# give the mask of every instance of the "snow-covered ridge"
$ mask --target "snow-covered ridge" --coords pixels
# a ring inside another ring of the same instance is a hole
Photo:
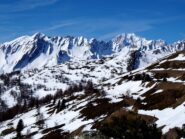
[[[45,66],[52,66],[64,63],[70,60],[82,60],[97,59],[101,58],[105,56],[112,56],[112,55],[116,56],[129,57],[131,51],[139,51],[139,57],[137,57],[138,61],[136,68],[145,66],[166,55],[177,50],[181,50],[184,49],[184,42],[179,42],[172,45],[167,45],[165,41],[161,40],[148,40],[144,38],[138,36],[132,33],[130,34],[122,34],[117,36],[113,39],[107,42],[95,39],[89,39],[82,37],[74,37],[70,36],[60,37],[62,36],[52,37],[47,36],[41,33],[37,33],[31,36],[23,36],[9,42],[0,45],[0,73],[13,72],[11,71],[22,69],[26,69],[41,68]]]

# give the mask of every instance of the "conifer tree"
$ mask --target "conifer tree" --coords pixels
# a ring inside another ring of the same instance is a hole
[[[21,138],[21,132],[24,128],[24,124],[22,119],[20,119],[17,125],[16,131],[17,133],[17,138]]]

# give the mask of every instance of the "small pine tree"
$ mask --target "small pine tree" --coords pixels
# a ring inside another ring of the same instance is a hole
[[[44,126],[44,122],[45,124],[44,120],[44,116],[41,112],[38,116],[37,114],[37,120],[36,118],[38,126],[41,128],[45,127]]]
[[[60,109],[61,110],[65,109],[66,105],[66,101],[67,100],[63,99],[61,104]]]
[[[39,108],[39,102],[37,97],[35,101],[36,108]]]
[[[27,103],[26,99],[24,99],[24,103],[22,109],[21,113],[22,112],[24,111],[27,110]]]
[[[140,104],[141,102],[141,98],[139,96],[136,100],[136,102]]]
[[[167,82],[167,78],[165,76],[163,79],[163,82]]]
[[[56,108],[58,113],[60,110],[61,101],[59,100]]]
[[[20,119],[17,125],[16,131],[17,133],[17,138],[21,138],[21,132],[24,128],[24,124],[22,119]]]

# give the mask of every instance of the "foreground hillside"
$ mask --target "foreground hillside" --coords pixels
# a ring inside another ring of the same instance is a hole
[[[0,136],[6,139],[17,137],[16,127],[21,118],[24,123],[24,127],[22,131],[22,138],[80,138],[108,138],[112,137],[117,138],[148,138],[159,139],[157,138],[177,139],[185,136],[184,128],[185,120],[185,86],[184,82],[185,78],[185,51],[181,51],[168,56],[143,69],[139,69],[128,73],[121,71],[117,71],[119,66],[111,69],[106,68],[106,59],[102,60],[92,60],[89,64],[85,63],[82,67],[77,66],[78,63],[66,66],[62,65],[61,66],[47,67],[41,70],[33,70],[22,72],[16,72],[9,74],[1,75],[0,79],[1,85],[1,99]],[[110,61],[110,57],[106,58]]]

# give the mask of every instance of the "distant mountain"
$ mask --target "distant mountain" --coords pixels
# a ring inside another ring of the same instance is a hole
[[[0,73],[4,73],[11,72],[16,70],[25,69],[41,68],[45,66],[52,66],[64,63],[71,60],[74,61],[80,60],[99,59],[106,56],[122,57],[124,59],[126,66],[131,57],[135,56],[135,65],[130,69],[134,69],[145,66],[170,53],[174,52],[178,50],[183,50],[185,46],[183,40],[182,42],[178,42],[172,45],[167,45],[166,41],[160,40],[147,40],[132,33],[130,34],[122,34],[107,42],[98,40],[93,38],[89,40],[83,37],[74,37],[70,36],[62,37],[59,36],[55,37],[50,37],[45,35],[41,33],[37,33],[32,36],[23,36],[14,40],[0,45]],[[133,52],[137,52],[134,55]]]

